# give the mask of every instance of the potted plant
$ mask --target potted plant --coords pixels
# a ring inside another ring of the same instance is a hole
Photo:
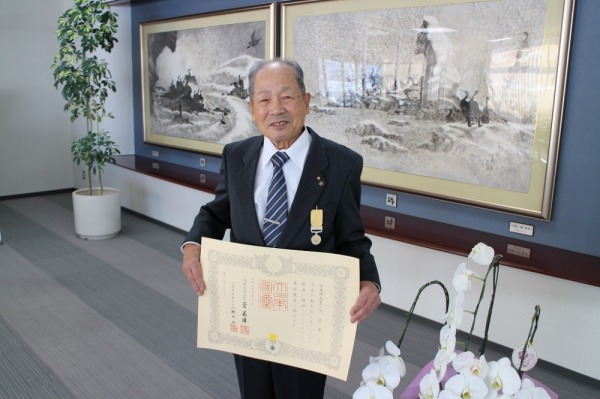
[[[73,194],[73,204],[76,232],[79,237],[89,239],[100,239],[113,237],[120,231],[121,225],[120,200],[118,190],[103,187],[102,174],[106,163],[112,160],[112,156],[121,153],[107,131],[101,130],[101,123],[104,118],[113,118],[112,114],[106,111],[105,105],[109,92],[116,92],[116,87],[106,61],[98,57],[96,51],[101,50],[110,53],[116,43],[117,15],[104,0],[74,0],[74,5],[58,18],[57,36],[59,44],[59,50],[52,65],[55,88],[62,87],[61,92],[66,103],[63,110],[70,112],[71,123],[82,117],[86,123],[86,130],[84,136],[72,143],[71,150],[74,162],[85,165],[88,184],[86,189],[76,190]],[[93,187],[92,179],[97,173],[99,186]]]

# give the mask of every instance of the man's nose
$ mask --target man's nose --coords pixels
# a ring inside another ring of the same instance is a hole
[[[279,114],[285,112],[285,107],[284,109],[283,103],[281,99],[277,97],[273,98],[269,105],[269,112],[272,114]]]

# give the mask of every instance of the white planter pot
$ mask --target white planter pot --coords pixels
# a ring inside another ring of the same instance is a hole
[[[118,189],[108,188],[104,188],[102,196],[100,194],[100,188],[98,187],[92,189],[93,195],[89,195],[87,188],[74,191],[72,195],[73,203],[75,230],[78,237],[85,239],[96,240],[112,238],[117,235],[121,228],[121,218],[120,195]]]

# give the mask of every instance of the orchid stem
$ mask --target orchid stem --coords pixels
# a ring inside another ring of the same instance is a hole
[[[472,336],[476,321],[479,308],[484,296],[487,280],[491,271],[493,274],[492,293],[488,312],[486,322],[483,342],[480,351],[480,356],[484,354],[488,338],[488,335],[494,303],[497,286],[499,271],[499,265],[502,255],[497,254],[493,259],[489,266],[485,276],[477,305],[473,313],[473,319],[469,334],[468,334],[465,346],[465,352],[468,351],[468,347]]]
[[[423,285],[419,290],[414,300],[410,310],[408,314],[407,320],[402,334],[398,342],[397,347],[400,348],[412,317],[416,305],[422,291],[431,285],[436,284],[440,286],[443,289],[446,301],[445,313],[448,313],[449,305],[449,296],[448,291],[443,283],[437,280],[433,280]]]

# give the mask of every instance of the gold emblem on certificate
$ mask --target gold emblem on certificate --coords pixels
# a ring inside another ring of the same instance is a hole
[[[313,235],[311,241],[313,245],[317,245],[321,243],[321,238],[319,234],[323,232],[323,210],[316,208],[311,211],[310,217],[311,225],[311,232]]]
[[[272,353],[276,353],[279,351],[280,347],[280,343],[279,343],[277,338],[277,334],[271,333],[268,334],[268,339],[266,343],[266,347],[268,351]]]

